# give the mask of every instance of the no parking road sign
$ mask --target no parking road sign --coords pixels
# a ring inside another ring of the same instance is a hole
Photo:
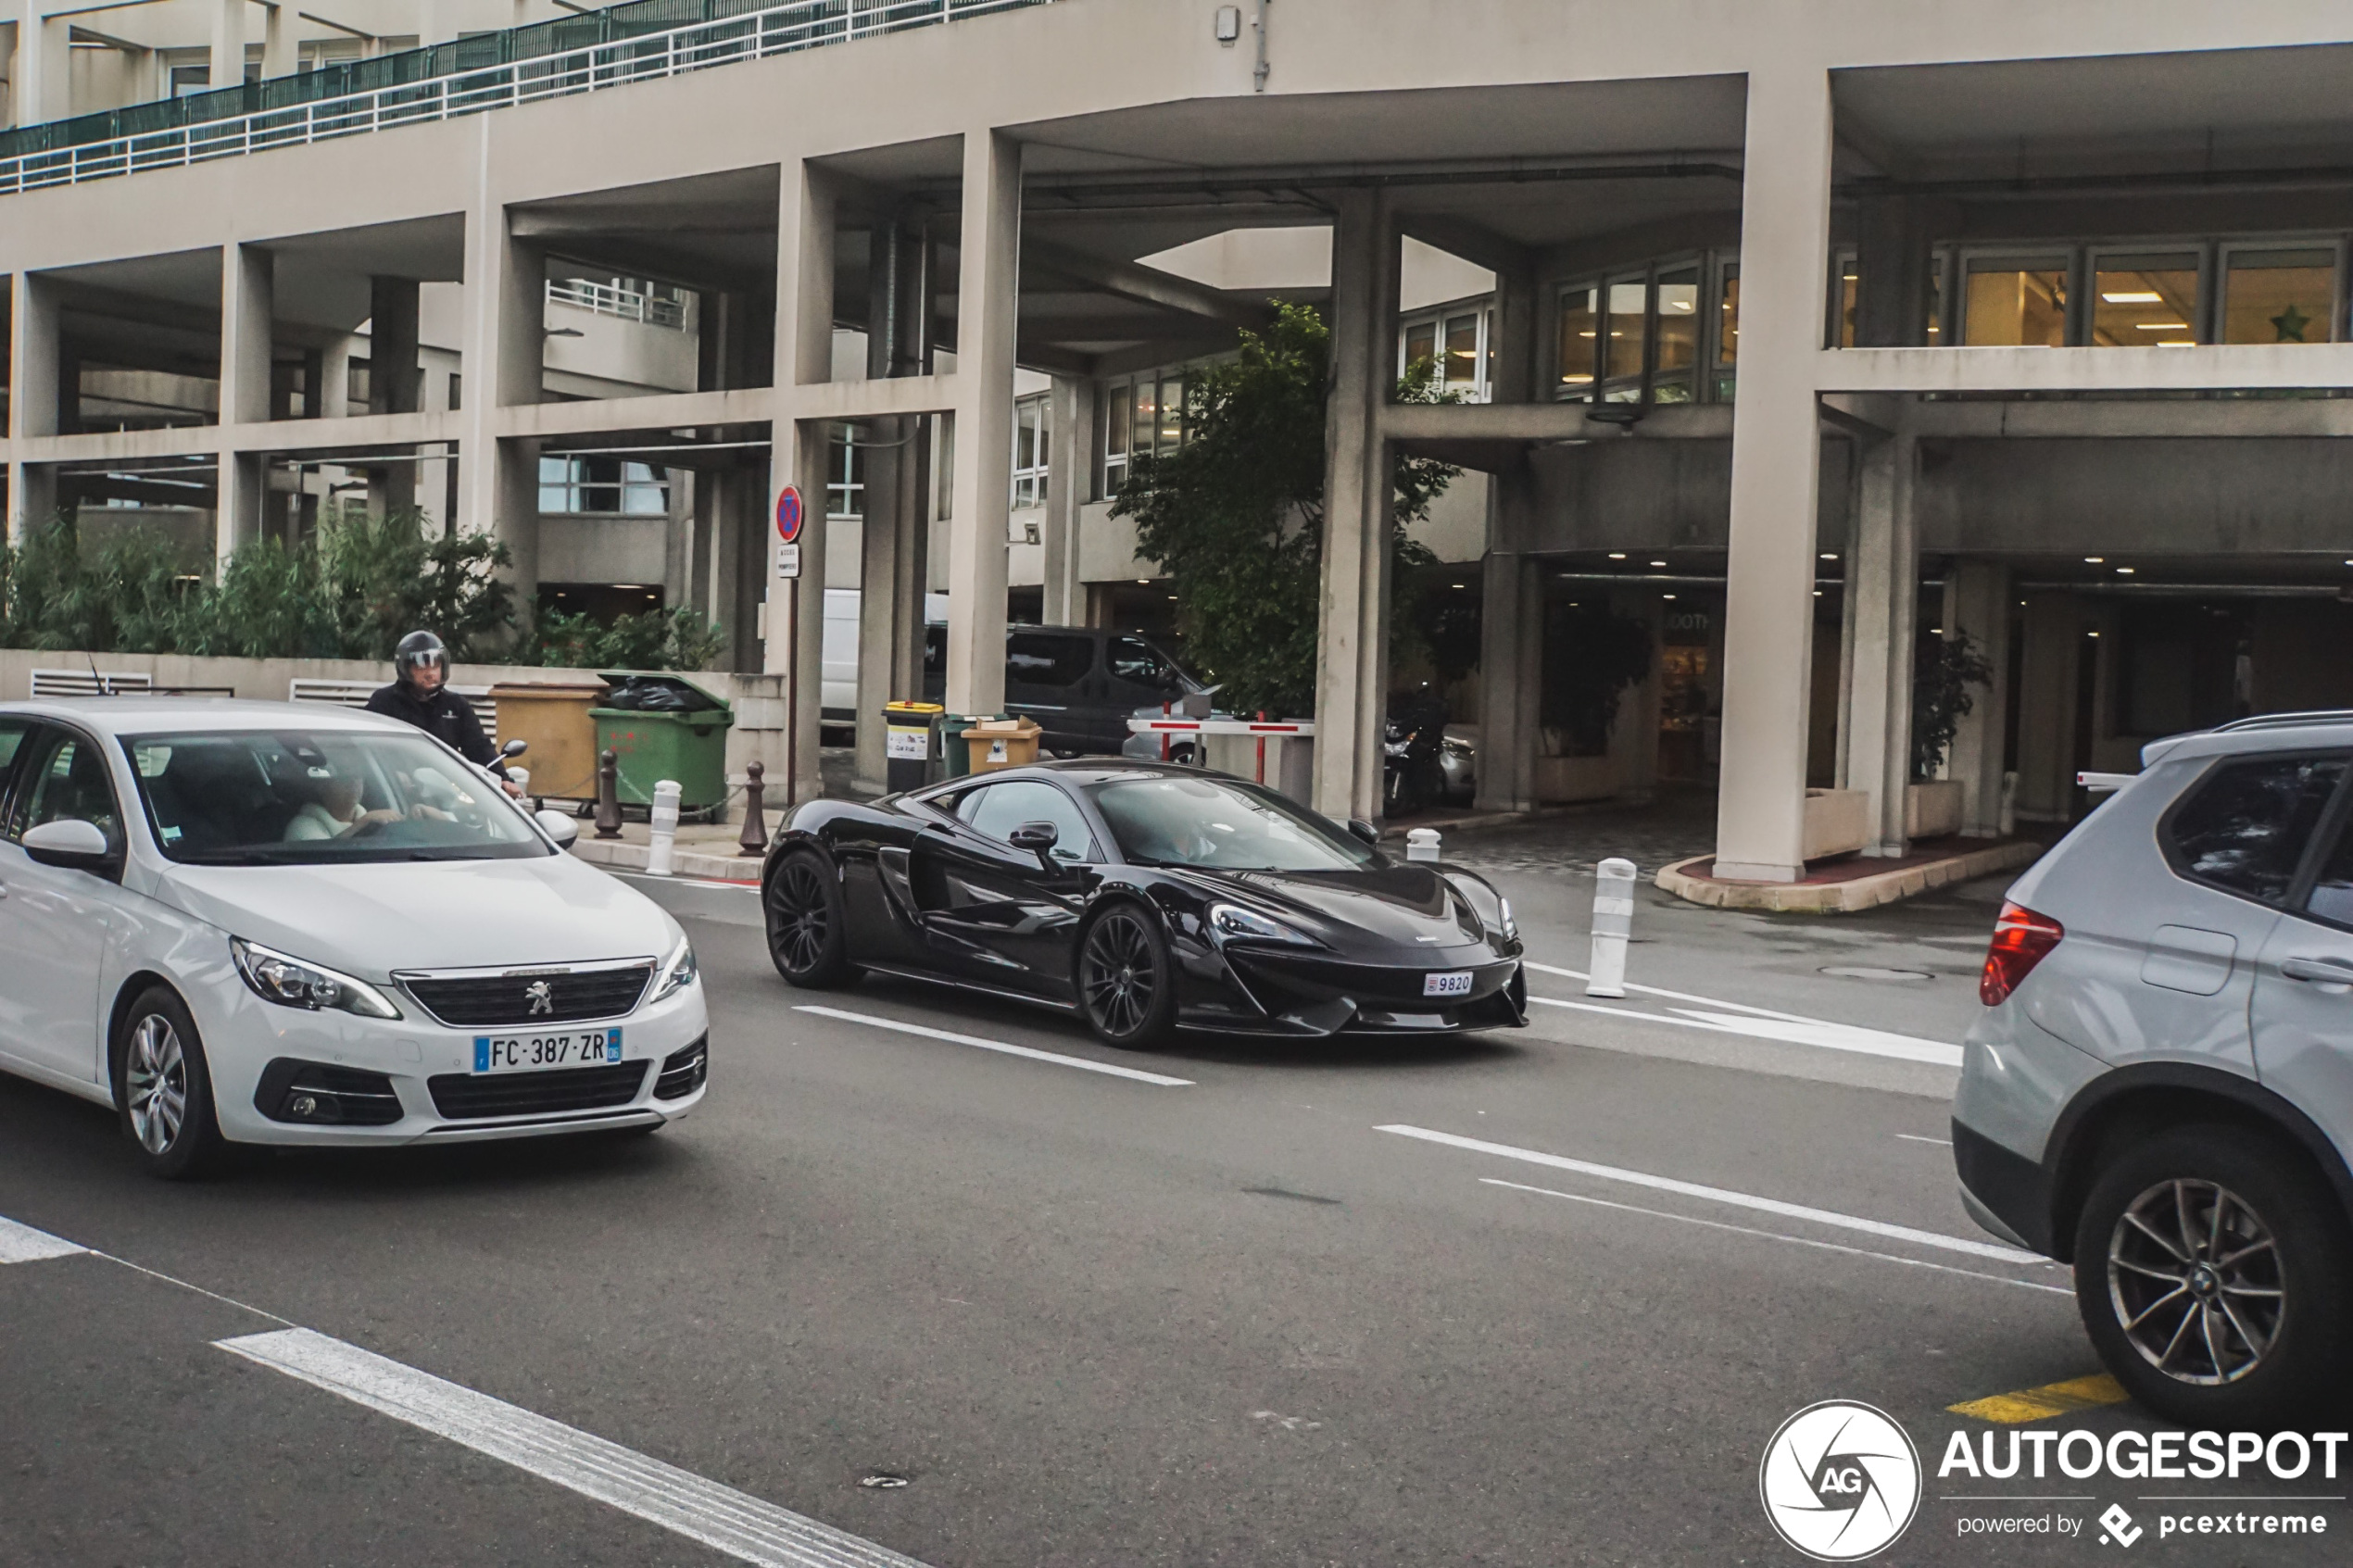
[[[795,544],[801,530],[804,513],[801,496],[796,486],[787,484],[779,492],[775,510],[775,523],[780,542],[788,545]]]

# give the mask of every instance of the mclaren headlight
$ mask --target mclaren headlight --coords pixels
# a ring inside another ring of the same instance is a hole
[[[1500,930],[1507,939],[1517,940],[1518,935],[1512,907],[1507,897],[1499,897],[1500,914]]]
[[[230,944],[233,961],[242,978],[255,993],[271,1003],[313,1010],[334,1010],[375,1019],[396,1020],[403,1015],[380,991],[363,981],[233,936]]]
[[[1275,919],[1237,905],[1222,903],[1211,906],[1205,923],[1219,942],[1237,940],[1265,942],[1297,946],[1316,946],[1315,939]]]
[[[683,938],[677,947],[665,962],[656,981],[649,1001],[658,1002],[695,984],[698,976],[697,962],[690,942]]]

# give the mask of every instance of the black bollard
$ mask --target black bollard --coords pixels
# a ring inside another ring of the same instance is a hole
[[[595,836],[601,841],[621,838],[622,819],[618,798],[618,768],[616,752],[609,748],[601,751],[598,774],[598,797],[595,820]]]
[[[764,764],[755,759],[748,763],[744,823],[739,838],[739,858],[762,858],[768,850],[769,839],[764,820],[763,790]]]

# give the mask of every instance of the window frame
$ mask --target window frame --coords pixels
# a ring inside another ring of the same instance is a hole
[[[19,844],[28,827],[24,821],[36,772],[24,764],[27,746],[48,746],[50,736],[90,748],[112,801],[115,826],[108,862],[97,873],[119,882],[129,853],[130,818],[123,807],[123,792],[113,771],[110,748],[81,727],[49,718],[36,717],[32,728],[11,759],[4,814],[0,812],[0,837],[12,844]]]

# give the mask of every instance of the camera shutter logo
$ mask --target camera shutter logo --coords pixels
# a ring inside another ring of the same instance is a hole
[[[528,1016],[552,1015],[553,1010],[552,984],[546,980],[535,980],[526,986],[524,993],[528,1002]]]
[[[1922,1472],[1918,1451],[1901,1426],[1876,1407],[1832,1399],[1809,1406],[1786,1420],[1768,1441],[1759,1473],[1760,1496],[1768,1520],[1790,1547],[1818,1562],[1845,1562],[1868,1558],[1894,1543],[1911,1523],[1920,1500]]]

